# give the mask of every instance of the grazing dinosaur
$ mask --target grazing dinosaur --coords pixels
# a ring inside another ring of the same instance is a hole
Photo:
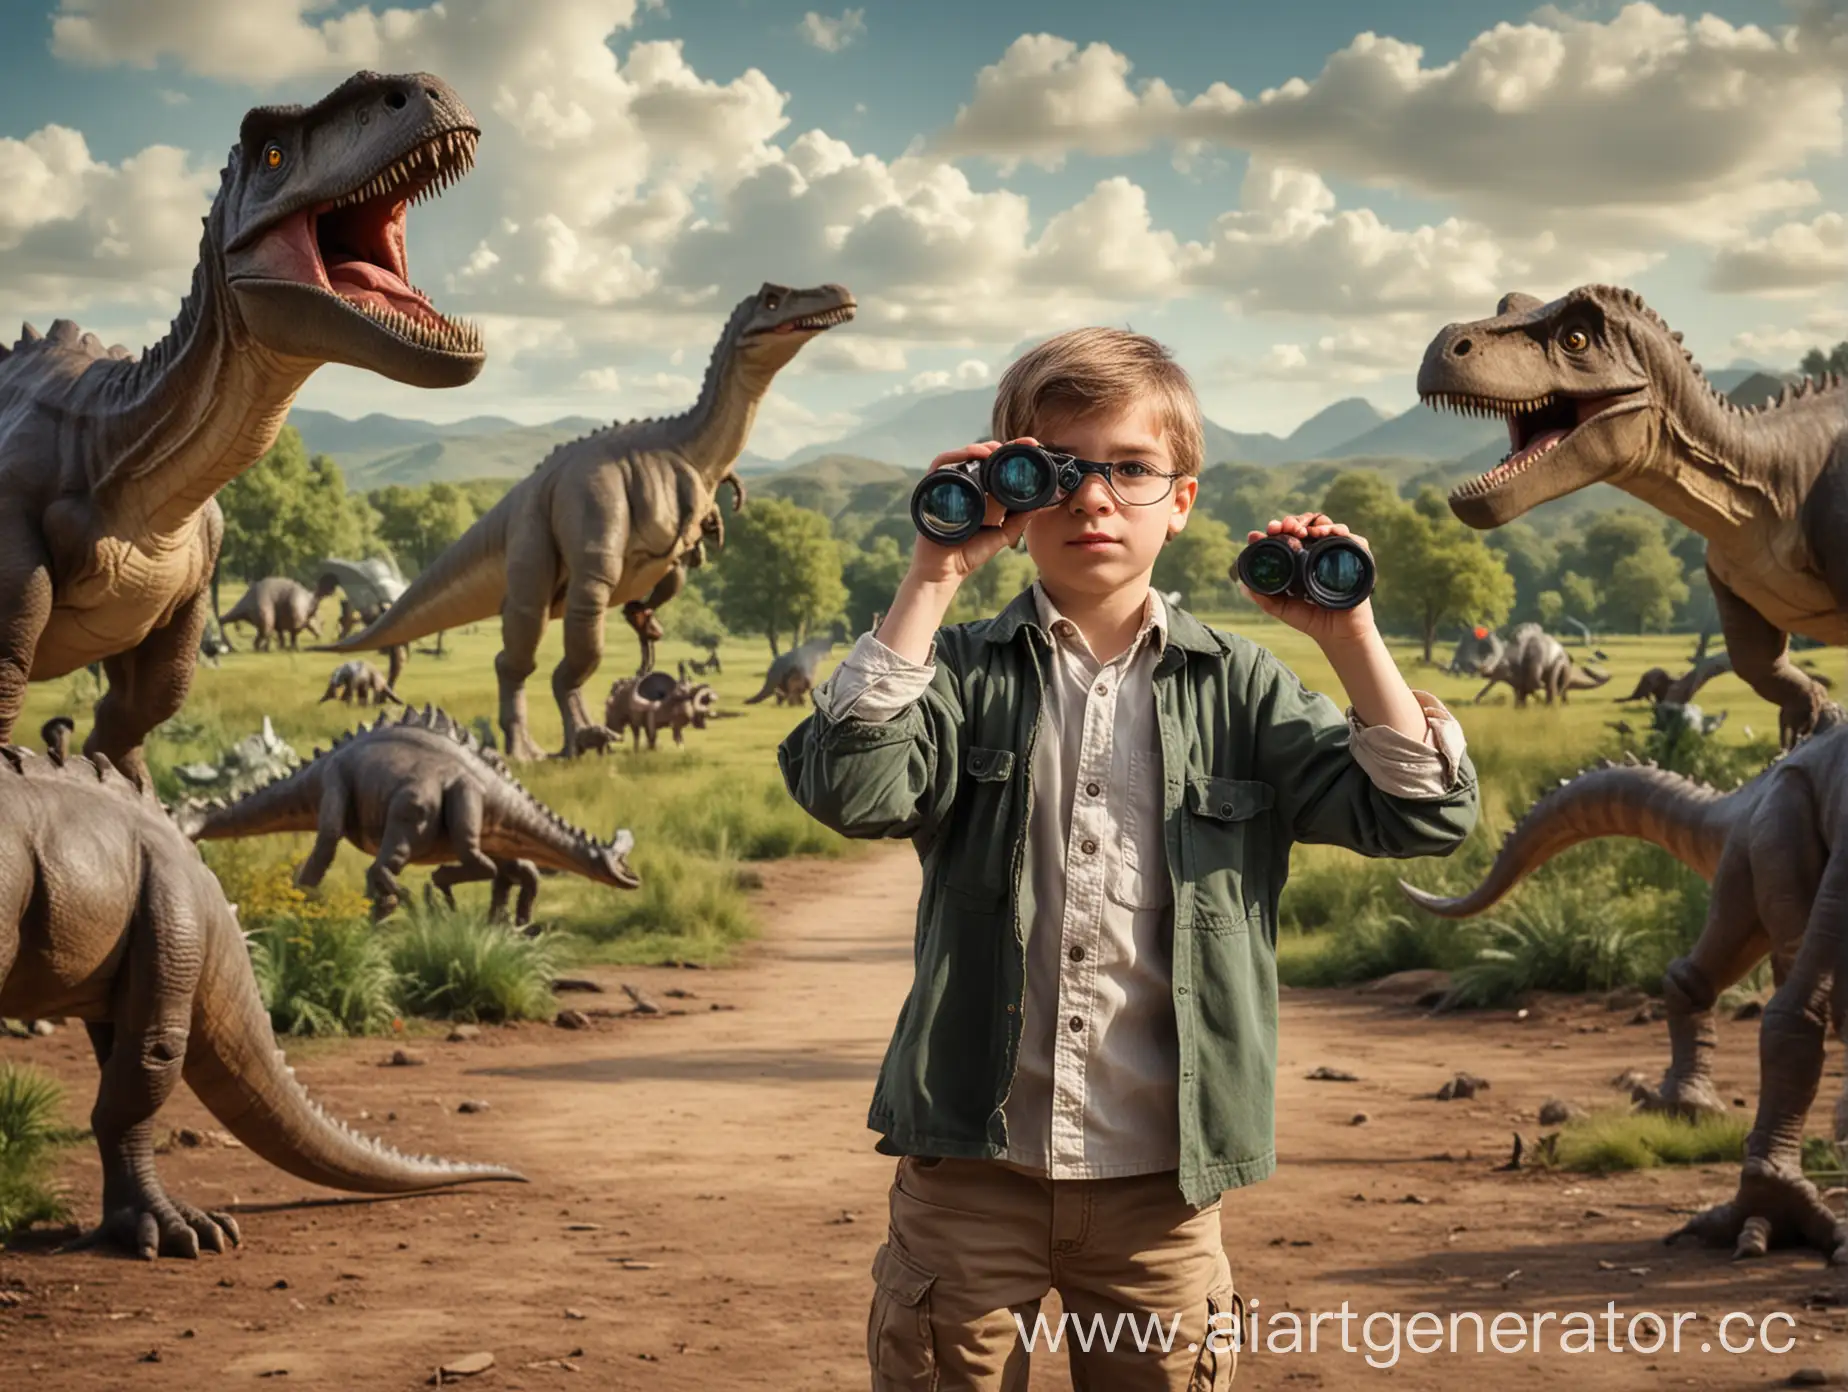
[[[1837,1263],[1848,1261],[1848,1222],[1835,1215],[1802,1172],[1801,1148],[1805,1119],[1819,1087],[1827,1028],[1842,1034],[1848,999],[1848,728],[1834,727],[1801,740],[1751,779],[1728,792],[1627,757],[1627,763],[1587,770],[1541,797],[1510,832],[1483,881],[1463,896],[1444,899],[1400,881],[1408,898],[1431,913],[1455,919],[1483,912],[1549,859],[1581,841],[1607,836],[1633,836],[1661,847],[1711,883],[1707,920],[1692,950],[1668,965],[1663,980],[1672,1057],[1658,1090],[1636,1093],[1646,1107],[1685,1115],[1724,1114],[1728,1109],[1713,1083],[1711,1058],[1718,1042],[1712,1015],[1717,997],[1770,953],[1776,991],[1763,1013],[1760,1037],[1760,1100],[1736,1197],[1696,1217],[1675,1232],[1734,1246],[1737,1256],[1757,1255],[1791,1240],[1819,1247]],[[1835,1109],[1835,1137],[1848,1141],[1847,1091]]]
[[[316,844],[295,875],[297,885],[311,889],[323,879],[343,839],[375,857],[365,879],[376,919],[387,917],[401,902],[397,876],[408,863],[435,864],[430,883],[453,905],[454,884],[491,880],[491,915],[502,917],[510,892],[518,888],[516,926],[529,924],[541,868],[571,872],[616,888],[635,889],[641,882],[626,860],[634,838],[626,829],[604,842],[572,826],[519,784],[501,758],[445,713],[425,706],[341,736],[330,751],[316,750],[308,764],[227,804],[188,802],[175,815],[195,841],[314,831]]]
[[[296,650],[300,633],[306,631],[319,638],[318,610],[321,603],[338,586],[332,576],[324,576],[312,590],[287,577],[268,577],[253,584],[227,614],[218,617],[221,629],[235,623],[250,624],[255,631],[253,650],[268,651],[272,637],[285,641],[291,650]]]
[[[404,702],[392,688],[387,677],[364,660],[352,659],[334,669],[319,704],[338,698],[343,703],[382,706],[389,702],[403,706]]]
[[[606,702],[604,724],[609,730],[630,734],[632,752],[641,748],[641,736],[645,731],[649,750],[657,748],[657,731],[663,726],[670,727],[676,745],[684,747],[683,730],[689,725],[702,731],[713,714],[717,695],[709,684],[673,680],[658,672],[637,678],[623,678],[613,684]]]
[[[1565,703],[1568,690],[1597,688],[1610,680],[1609,674],[1575,665],[1561,644],[1536,623],[1524,623],[1511,630],[1507,641],[1495,657],[1478,662],[1477,674],[1489,679],[1474,699],[1477,704],[1498,681],[1508,683],[1514,690],[1516,707],[1524,707],[1529,696],[1543,694],[1546,704]]]
[[[375,622],[408,586],[390,559],[375,557],[356,562],[330,556],[321,567],[323,585],[331,577],[343,594],[337,634],[343,638],[354,629]],[[382,650],[389,659],[388,682],[395,687],[408,660],[409,644],[401,644]]]
[[[461,98],[435,76],[360,73],[312,106],[257,107],[246,113],[205,223],[192,283],[165,338],[137,358],[60,318],[43,337],[30,327],[0,359],[0,742],[11,739],[30,681],[50,681],[100,660],[109,681],[85,746],[146,785],[145,735],[180,709],[191,684],[224,529],[215,494],[270,448],[302,383],[324,362],[348,364],[420,387],[452,387],[473,380],[485,361],[477,331],[441,315],[405,280],[405,209],[468,171],[480,132]]]
[[[761,401],[778,371],[814,336],[853,317],[854,298],[838,284],[795,290],[767,283],[735,307],[713,352],[697,404],[679,416],[613,425],[558,447],[467,532],[433,561],[379,621],[328,648],[347,653],[406,641],[501,614],[503,647],[496,661],[505,749],[516,760],[542,756],[529,730],[524,687],[549,618],[562,615],[565,651],[551,678],[564,726],[563,754],[575,756],[577,731],[591,724],[581,689],[601,664],[606,610],[650,595],[700,539],[714,512],[714,493],[733,473]]]
[[[1620,703],[1641,700],[1686,705],[1700,688],[1715,677],[1733,669],[1729,654],[1721,653],[1708,656],[1694,663],[1687,672],[1678,677],[1673,676],[1665,669],[1654,666],[1642,674],[1633,692],[1619,699]]]
[[[72,1017],[84,1021],[102,1073],[91,1121],[103,1168],[101,1222],[79,1245],[114,1244],[148,1258],[222,1251],[241,1237],[232,1217],[200,1210],[166,1194],[156,1170],[154,1118],[182,1079],[233,1136],[265,1161],[309,1183],[369,1194],[405,1193],[478,1180],[523,1180],[511,1169],[403,1155],[330,1119],[305,1093],[278,1049],[238,921],[217,880],[160,805],[99,757],[52,762],[10,745],[0,750],[0,967],[0,1016]]]
[[[766,673],[764,684],[757,693],[745,699],[744,704],[757,704],[774,694],[779,704],[799,704],[813,688],[820,663],[843,638],[838,627],[831,636],[812,639],[777,656]]]
[[[1782,742],[1843,718],[1843,712],[1786,653],[1791,633],[1848,646],[1848,428],[1848,386],[1832,373],[1821,385],[1807,380],[1759,407],[1740,407],[1716,391],[1673,331],[1630,289],[1588,284],[1546,304],[1530,295],[1505,294],[1492,318],[1447,325],[1427,346],[1417,386],[1427,404],[1507,419],[1511,450],[1498,465],[1450,493],[1450,509],[1472,528],[1493,529],[1547,501],[1601,481],[1628,491],[1706,538],[1706,567],[1733,669],[1756,693],[1778,707]]]

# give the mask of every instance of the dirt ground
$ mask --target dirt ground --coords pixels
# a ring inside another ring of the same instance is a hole
[[[863,1120],[878,1059],[909,977],[916,862],[902,846],[850,863],[785,863],[766,870],[766,935],[737,969],[590,969],[611,994],[567,997],[567,1003],[622,1007],[624,980],[684,1014],[598,1019],[587,1032],[538,1025],[486,1030],[473,1042],[419,1041],[422,1067],[387,1067],[390,1041],[345,1041],[301,1053],[298,1074],[328,1109],[406,1150],[515,1164],[533,1181],[394,1201],[329,1199],[233,1147],[176,1148],[161,1159],[168,1188],[196,1203],[238,1213],[245,1246],[195,1263],[56,1254],[46,1241],[0,1255],[0,1387],[214,1389],[272,1376],[289,1388],[416,1388],[463,1354],[492,1353],[495,1366],[466,1382],[479,1388],[862,1388],[870,1258],[883,1235],[891,1161],[875,1153]],[[1666,1056],[1665,1028],[1590,1000],[1432,1022],[1414,1004],[1352,990],[1284,993],[1276,1177],[1226,1198],[1224,1242],[1266,1344],[1240,1354],[1237,1386],[1461,1388],[1503,1375],[1522,1388],[1768,1387],[1809,1366],[1847,1384],[1848,1281],[1811,1253],[1779,1252],[1755,1264],[1660,1239],[1689,1209],[1728,1197],[1736,1176],[1726,1167],[1610,1178],[1501,1172],[1515,1130],[1535,1140],[1537,1107],[1551,1095],[1594,1106],[1618,1098],[1608,1080],[1627,1067],[1657,1076]],[[1396,1366],[1371,1368],[1358,1321],[1343,1353],[1338,1323],[1320,1325],[1318,1353],[1284,1351],[1275,1312],[1337,1311],[1480,1315],[1592,1311],[1601,1334],[1597,1353],[1561,1353],[1555,1321],[1540,1352],[1475,1353],[1473,1326],[1461,1326],[1467,1352],[1401,1350]],[[95,1074],[79,1029],[35,1041],[0,1040],[0,1056],[46,1064],[87,1100]],[[1619,1336],[1634,1313],[1694,1311],[1678,1354],[1607,1351],[1609,1301]],[[1756,1025],[1723,1023],[1718,1072],[1727,1095],[1756,1098]],[[1715,1321],[1732,1310],[1794,1317],[1766,1334],[1790,1352],[1723,1353]],[[97,1160],[86,1145],[66,1162],[82,1217],[95,1217]],[[1487,1077],[1492,1087],[1470,1101],[1434,1101],[1433,1090],[1459,1068]],[[162,1113],[163,1127],[216,1126],[188,1092]],[[1032,1388],[1068,1387],[1064,1356],[1035,1355]],[[1821,1130],[1840,1078],[1832,1063],[1814,1123]],[[1309,1081],[1318,1064],[1358,1073],[1358,1082]]]

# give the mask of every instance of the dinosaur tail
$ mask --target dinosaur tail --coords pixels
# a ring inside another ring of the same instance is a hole
[[[253,602],[254,589],[247,589],[230,611],[221,615],[215,615],[221,630],[229,623],[238,622],[255,624],[255,616],[254,609],[247,609]]]
[[[767,678],[762,688],[754,695],[744,699],[743,704],[757,704],[768,698],[774,690],[774,686],[771,680]]]
[[[212,1114],[251,1151],[294,1177],[331,1188],[362,1193],[403,1193],[481,1180],[525,1181],[518,1172],[498,1166],[466,1164],[425,1156],[411,1158],[328,1117],[296,1080],[277,1044],[234,918],[225,912],[211,935],[198,987],[184,1068],[185,1080]]]
[[[1595,668],[1581,667],[1576,663],[1571,666],[1567,689],[1576,690],[1590,689],[1602,686],[1611,680],[1610,674]]]
[[[499,614],[506,590],[508,528],[513,511],[524,495],[518,486],[418,575],[402,595],[372,624],[334,643],[316,646],[313,651],[352,652],[387,649]]]
[[[1740,788],[1728,793],[1652,765],[1615,765],[1585,771],[1540,798],[1510,831],[1486,876],[1473,890],[1458,898],[1444,898],[1400,880],[1401,889],[1413,903],[1436,915],[1452,918],[1469,917],[1489,908],[1552,857],[1581,842],[1609,836],[1633,837],[1655,844],[1710,880],[1727,834],[1741,803]]]
[[[173,817],[183,833],[192,841],[230,839],[248,836],[317,830],[319,818],[321,771],[314,761],[229,803],[216,798],[208,802],[189,801],[174,809]]]

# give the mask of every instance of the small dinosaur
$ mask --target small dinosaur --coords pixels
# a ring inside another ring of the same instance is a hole
[[[183,1078],[210,1112],[245,1146],[269,1163],[307,1182],[355,1192],[393,1195],[478,1180],[524,1180],[512,1169],[405,1156],[330,1119],[305,1093],[278,1049],[234,910],[202,858],[159,805],[100,757],[72,758],[58,764],[12,746],[0,746],[0,948],[0,1016],[83,1019],[102,1073],[90,1120],[103,1166],[102,1220],[78,1245],[113,1244],[148,1258],[222,1251],[241,1237],[232,1217],[200,1210],[167,1195],[156,1170],[154,1118]]]
[[[382,619],[327,649],[348,653],[403,642],[501,614],[503,647],[496,661],[505,749],[516,760],[542,757],[529,729],[524,687],[549,618],[563,617],[564,656],[551,675],[564,726],[563,754],[577,754],[577,732],[591,723],[581,690],[601,663],[606,611],[649,596],[704,535],[720,484],[731,479],[758,409],[775,375],[813,337],[852,318],[856,304],[846,288],[830,284],[800,290],[767,284],[737,304],[713,352],[697,404],[681,416],[615,424],[558,447],[468,531],[424,569]]]
[[[401,706],[405,704],[393,689],[385,675],[363,660],[353,659],[334,669],[325,692],[318,703],[323,703],[337,698],[347,704],[384,706],[388,701]]]
[[[813,688],[820,663],[843,640],[838,627],[831,636],[812,639],[777,656],[767,671],[763,687],[752,696],[745,699],[745,704],[757,704],[774,694],[779,704],[799,704]]]
[[[228,804],[187,802],[175,814],[185,832],[196,841],[314,830],[317,842],[295,875],[295,884],[308,889],[321,883],[343,839],[375,857],[365,877],[375,919],[387,917],[400,903],[399,873],[410,863],[437,865],[430,882],[453,905],[454,884],[491,880],[491,915],[502,917],[510,893],[517,888],[516,926],[528,925],[539,886],[539,868],[571,872],[616,888],[635,889],[641,882],[626,860],[634,838],[626,829],[604,842],[572,826],[518,783],[498,753],[484,749],[476,737],[445,713],[426,705],[420,712],[408,708],[394,721],[389,715],[340,738],[330,751],[317,750],[306,765]]]
[[[1610,483],[1682,522],[1706,538],[1706,567],[1733,669],[1756,693],[1778,707],[1782,742],[1845,717],[1820,684],[1790,661],[1787,648],[1793,632],[1836,646],[1848,644],[1848,383],[1831,373],[1821,384],[1808,379],[1761,406],[1743,408],[1716,391],[1674,333],[1635,291],[1607,285],[1584,285],[1549,303],[1518,293],[1503,295],[1492,318],[1447,325],[1427,347],[1416,385],[1425,403],[1507,419],[1511,451],[1498,465],[1451,491],[1449,507],[1466,525],[1494,529],[1543,503],[1599,482]]]
[[[381,556],[355,562],[331,556],[321,564],[321,582],[324,586],[331,579],[343,593],[337,628],[338,635],[343,639],[355,628],[363,627],[376,621],[407,587],[393,562]],[[408,660],[409,644],[402,644],[381,650],[389,659],[388,683],[395,687]]]
[[[1694,948],[1667,966],[1662,983],[1672,1055],[1658,1090],[1637,1089],[1636,1099],[1649,1108],[1684,1115],[1725,1114],[1728,1110],[1713,1081],[1712,1056],[1718,1043],[1712,1015],[1719,993],[1741,979],[1770,952],[1775,989],[1760,1026],[1760,1101],[1735,1199],[1700,1214],[1668,1237],[1687,1235],[1734,1246],[1736,1256],[1761,1255],[1769,1246],[1793,1240],[1830,1252],[1832,1263],[1848,1262],[1848,1221],[1836,1216],[1801,1170],[1804,1124],[1822,1075],[1826,1029],[1841,1035],[1848,1006],[1848,969],[1842,960],[1848,913],[1848,726],[1806,736],[1748,781],[1727,792],[1626,756],[1626,761],[1582,772],[1539,799],[1511,830],[1482,882],[1462,896],[1447,899],[1399,882],[1410,900],[1433,914],[1455,919],[1484,912],[1551,857],[1581,842],[1604,836],[1632,836],[1661,847],[1711,883],[1707,919]],[[1836,1139],[1848,1141],[1848,1091],[1833,1117]]]
[[[138,357],[59,318],[43,336],[28,325],[11,350],[0,350],[0,742],[11,740],[30,682],[54,680],[99,661],[108,680],[85,745],[146,786],[145,736],[182,707],[195,671],[225,524],[214,495],[269,450],[301,385],[324,363],[341,363],[424,388],[461,386],[478,375],[485,359],[476,329],[441,316],[407,280],[405,210],[467,172],[480,130],[457,94],[432,74],[381,75],[358,73],[312,106],[265,106],[246,112],[206,219],[191,286],[164,338]]]
[[[684,746],[683,728],[705,729],[714,709],[717,695],[708,683],[677,682],[659,672],[642,677],[621,679],[613,684],[606,702],[604,725],[609,729],[630,734],[632,752],[641,748],[641,734],[646,733],[648,749],[656,749],[658,728],[670,727],[676,745]]]
[[[268,577],[253,584],[227,614],[218,617],[221,629],[233,623],[250,624],[256,632],[252,645],[255,651],[268,651],[272,637],[286,641],[291,650],[296,649],[300,633],[306,631],[318,638],[320,633],[317,615],[320,604],[338,585],[332,576],[324,576],[312,591],[287,577]]]
[[[1479,662],[1476,673],[1489,679],[1474,699],[1478,703],[1497,682],[1505,682],[1514,689],[1516,707],[1524,707],[1529,696],[1542,695],[1548,705],[1565,702],[1569,690],[1597,688],[1610,680],[1609,674],[1575,665],[1561,644],[1536,623],[1524,623],[1511,630],[1507,642],[1493,658]]]

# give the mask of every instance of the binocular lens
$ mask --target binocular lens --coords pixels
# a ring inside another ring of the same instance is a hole
[[[953,543],[964,541],[982,526],[986,513],[986,502],[979,485],[964,474],[939,471],[915,494],[914,519],[920,527],[935,539]]]
[[[1041,451],[1027,447],[1001,450],[989,458],[986,470],[988,488],[1002,504],[1011,510],[1022,511],[1041,505],[1057,485],[1051,460]]]
[[[1368,577],[1364,559],[1358,547],[1350,547],[1323,549],[1310,563],[1310,573],[1316,587],[1330,595],[1345,598],[1361,591],[1366,585]]]
[[[1295,578],[1295,557],[1287,546],[1260,542],[1252,545],[1242,558],[1242,578],[1256,592],[1267,595],[1283,593]]]
[[[1303,599],[1326,609],[1345,609],[1356,607],[1370,596],[1375,582],[1376,569],[1370,555],[1356,542],[1341,536],[1323,537],[1302,550],[1274,535],[1251,543],[1238,555],[1235,572],[1253,592],[1268,596],[1287,596]]]

